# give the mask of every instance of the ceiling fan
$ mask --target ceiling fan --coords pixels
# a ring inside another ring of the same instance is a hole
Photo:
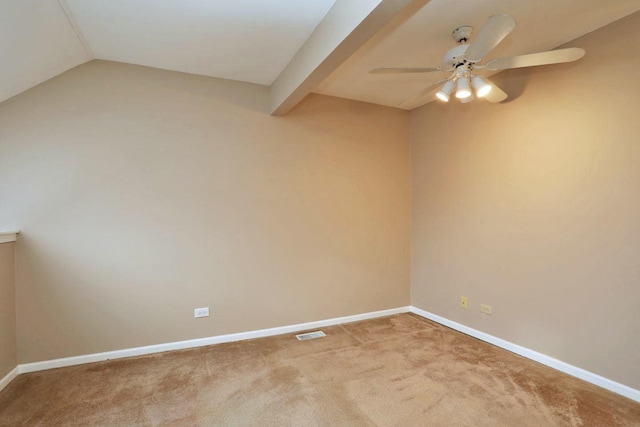
[[[500,102],[507,98],[507,94],[486,78],[474,73],[474,70],[483,69],[498,71],[507,69],[570,62],[580,59],[586,52],[580,48],[569,48],[522,55],[509,57],[492,59],[483,65],[478,65],[516,26],[515,20],[507,14],[497,14],[489,17],[472,41],[468,43],[473,27],[465,26],[456,28],[452,33],[452,38],[459,44],[445,53],[441,66],[425,68],[376,68],[368,71],[373,74],[410,73],[451,72],[450,76],[437,82],[403,102],[401,105],[420,99],[440,87],[436,95],[440,100],[447,102],[455,89],[455,96],[463,103],[472,102],[476,97],[482,97],[493,103]]]

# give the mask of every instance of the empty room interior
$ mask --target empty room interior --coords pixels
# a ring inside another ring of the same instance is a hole
[[[545,0],[539,1],[475,0],[188,0],[180,2],[140,0],[4,0],[0,8],[0,426],[114,425],[577,426],[640,426],[640,0]]]

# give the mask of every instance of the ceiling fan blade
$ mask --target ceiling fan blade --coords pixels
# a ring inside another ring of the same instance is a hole
[[[493,59],[487,63],[486,67],[491,70],[501,70],[515,68],[561,63],[570,62],[577,60],[584,56],[585,52],[582,48],[567,48],[562,49],[536,53],[510,57]]]
[[[369,73],[374,74],[380,74],[403,73],[425,73],[442,71],[442,67],[433,67],[429,68],[375,68],[370,70]]]
[[[485,78],[486,81],[491,85],[491,89],[488,94],[483,97],[488,101],[492,103],[496,103],[504,101],[509,95],[503,91],[491,81]]]
[[[408,98],[397,106],[401,107],[408,105],[421,99],[432,92],[434,92],[441,84],[445,82],[450,79],[444,79],[438,81],[431,85],[427,87],[418,93]]]
[[[508,15],[504,14],[490,16],[469,45],[465,53],[465,58],[469,61],[474,62],[478,62],[484,57],[504,39],[515,27],[516,23],[514,19]]]

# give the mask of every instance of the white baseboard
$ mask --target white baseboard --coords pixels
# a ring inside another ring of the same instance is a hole
[[[626,397],[636,401],[640,403],[640,391],[593,373],[561,361],[554,358],[518,345],[466,326],[437,315],[412,306],[409,310],[413,313],[473,337],[545,365]]]
[[[19,367],[17,366],[8,373],[1,379],[0,380],[0,391],[2,391],[19,373]]]
[[[197,347],[277,335],[381,317],[402,313],[410,312],[504,349],[553,368],[621,395],[636,401],[640,403],[640,391],[535,351],[529,349],[412,306],[397,308],[305,323],[246,332],[155,345],[91,354],[18,365],[0,381],[0,391],[19,374],[95,362]]]
[[[407,306],[398,308],[360,314],[287,326],[217,336],[148,346],[91,354],[25,364],[18,365],[18,373],[25,373],[108,360],[164,352],[230,342],[265,337],[301,331],[380,317],[409,312],[412,308]]]

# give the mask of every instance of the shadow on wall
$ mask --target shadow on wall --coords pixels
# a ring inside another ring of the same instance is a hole
[[[561,64],[555,64],[548,66],[535,67],[507,70],[496,75],[490,78],[499,87],[508,94],[508,98],[501,103],[507,104],[517,99],[525,92],[528,82],[533,76],[546,73],[570,73],[572,69],[582,66],[580,61]]]
[[[519,98],[524,92],[531,75],[530,70],[522,69],[501,73],[493,77],[492,79],[498,87],[508,94],[507,100],[502,101],[502,104],[507,104]]]

